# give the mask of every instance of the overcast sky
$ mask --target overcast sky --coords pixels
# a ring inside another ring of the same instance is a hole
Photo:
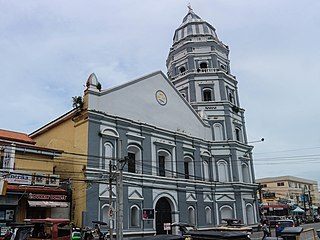
[[[246,125],[248,137],[254,147],[254,158],[256,178],[289,175],[320,181],[320,105],[319,101],[320,71],[320,1],[316,0],[191,0],[119,0],[115,1],[97,0],[58,0],[16,1],[0,0],[0,43],[1,107],[0,128],[19,132],[30,133],[68,111],[72,108],[72,96],[83,95],[84,85],[92,71],[96,74],[104,89],[116,85],[126,82],[158,70],[166,71],[165,62],[171,45],[174,31],[181,23],[188,11],[187,6],[189,1],[195,13],[215,27],[220,40],[230,47],[231,73],[237,77],[241,106],[245,109]],[[262,138],[265,142],[254,142]]]

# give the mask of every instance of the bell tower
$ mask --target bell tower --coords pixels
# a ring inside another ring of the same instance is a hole
[[[175,31],[172,45],[166,63],[169,78],[178,90],[183,96],[205,121],[208,121],[212,127],[213,133],[213,141],[219,141],[233,140],[243,143],[247,143],[247,138],[244,123],[244,109],[240,108],[236,77],[231,74],[229,56],[229,47],[220,41],[213,26],[199,17],[189,5],[189,10],[187,14],[183,19],[182,23]]]

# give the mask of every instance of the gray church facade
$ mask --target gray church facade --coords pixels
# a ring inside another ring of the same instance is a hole
[[[231,74],[230,63],[228,58],[229,48],[219,40],[214,27],[202,19],[190,9],[181,24],[175,31],[172,45],[166,62],[168,71],[167,76],[159,71],[110,89],[99,91],[100,84],[94,73],[89,77],[85,94],[88,112],[88,156],[104,156],[100,160],[88,158],[86,173],[87,179],[95,183],[87,191],[86,210],[83,214],[84,225],[90,225],[92,220],[99,220],[111,223],[117,228],[117,218],[121,217],[124,236],[134,236],[161,233],[165,233],[164,223],[185,222],[195,225],[199,229],[206,229],[223,222],[223,218],[236,218],[249,225],[259,222],[256,198],[257,185],[255,181],[252,154],[252,146],[248,145],[244,115],[244,109],[240,107],[236,77]],[[115,176],[120,174],[121,169],[123,187],[119,182],[119,177],[113,181],[111,189],[107,181],[98,180],[104,176],[109,180],[110,172]],[[124,215],[118,215],[119,203]],[[170,232],[177,233],[177,229],[172,228]],[[124,201],[119,201],[120,196]]]

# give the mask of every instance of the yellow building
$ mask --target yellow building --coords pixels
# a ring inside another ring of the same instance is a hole
[[[318,183],[315,181],[296,177],[292,176],[281,176],[277,177],[273,177],[257,179],[255,181],[261,185],[261,194],[263,203],[269,202],[281,202],[286,204],[289,206],[298,206],[302,208],[307,210],[312,209],[316,210],[320,205],[320,201],[318,189]]]
[[[5,190],[0,197],[0,223],[4,224],[8,224],[12,222],[23,222],[25,218],[44,218],[48,217],[57,218],[69,218],[70,207],[70,201],[66,188],[61,187],[64,183],[60,182],[60,176],[55,173],[55,158],[61,156],[62,151],[53,149],[36,146],[36,142],[26,134],[10,131],[0,129],[0,177],[2,182],[7,182]]]
[[[87,101],[84,101],[85,105],[68,112],[62,116],[49,123],[36,131],[29,135],[36,141],[38,146],[59,149],[63,149],[64,151],[59,161],[56,161],[55,168],[56,172],[60,175],[61,179],[69,180],[71,182],[72,192],[72,199],[71,220],[78,226],[82,226],[82,212],[86,210],[86,192],[87,188],[85,172],[87,164],[88,128],[88,124],[86,107]]]

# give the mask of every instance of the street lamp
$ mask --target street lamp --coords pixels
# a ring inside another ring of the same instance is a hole
[[[255,140],[247,143],[249,144],[253,143],[262,142],[266,139],[262,138],[259,140]]]

